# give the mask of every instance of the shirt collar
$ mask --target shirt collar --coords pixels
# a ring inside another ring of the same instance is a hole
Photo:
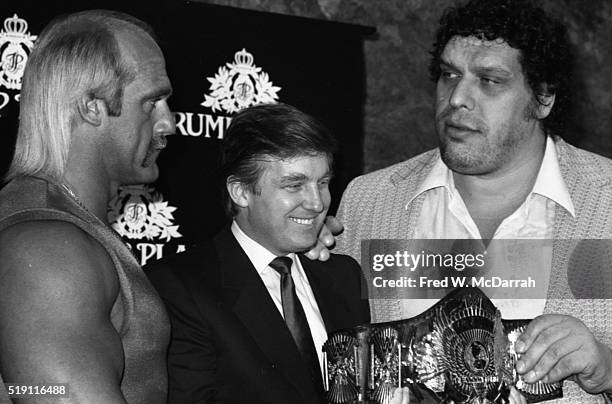
[[[439,155],[431,170],[425,179],[420,185],[414,195],[410,199],[406,205],[406,208],[416,197],[425,192],[433,189],[442,187],[446,188],[448,192],[452,194],[452,190],[454,189],[454,181],[451,170],[445,165],[440,156]]]
[[[547,136],[544,156],[533,188],[530,195],[535,193],[543,196],[555,202],[575,217],[575,210],[569,192],[561,174],[555,144],[551,137]],[[444,187],[452,195],[455,188],[452,172],[444,163],[439,155],[430,172],[418,188],[416,193],[410,199],[406,205],[406,208],[417,197],[423,193],[436,188]]]
[[[276,256],[271,252],[256,241],[249,237],[239,226],[236,221],[233,221],[231,227],[231,231],[241,247],[245,252],[258,273],[260,274],[267,269],[270,263]],[[287,255],[295,262],[295,253],[291,253]]]
[[[546,147],[542,163],[532,191],[532,193],[541,195],[553,201],[564,208],[570,214],[575,218],[575,209],[571,197],[561,173],[557,154],[555,144],[551,137],[547,137]]]

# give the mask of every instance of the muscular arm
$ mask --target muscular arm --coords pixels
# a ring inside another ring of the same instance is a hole
[[[69,398],[61,402],[125,403],[120,387],[123,368],[123,353],[120,338],[110,322],[110,312],[118,292],[118,281],[110,258],[99,244],[72,224],[50,221],[21,223],[0,232],[0,371],[5,383],[39,384],[68,383]],[[49,397],[43,397],[44,402],[49,402]]]

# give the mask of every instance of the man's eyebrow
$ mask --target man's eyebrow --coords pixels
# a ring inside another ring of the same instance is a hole
[[[288,182],[301,181],[308,180],[308,176],[306,174],[300,173],[292,173],[285,175],[280,178],[280,181],[284,183],[284,182]]]
[[[480,75],[490,75],[490,74],[499,76],[507,78],[511,78],[513,75],[513,73],[507,69],[500,66],[495,65],[485,66],[478,66],[474,68],[475,72]],[[440,68],[458,69],[453,63],[447,60],[440,59]]]
[[[476,67],[475,72],[481,75],[493,75],[502,77],[506,78],[510,78],[514,75],[513,74],[512,72],[504,68],[496,66],[484,66],[480,67]]]
[[[173,91],[172,87],[164,87],[151,92],[146,95],[145,98],[151,99],[164,98],[168,98],[172,95]]]
[[[449,61],[441,58],[439,62],[440,67],[451,68],[455,69],[456,67]]]
[[[283,183],[292,182],[303,181],[307,181],[311,178],[306,174],[302,173],[291,173],[281,177],[280,182]],[[331,170],[327,172],[318,180],[323,179],[330,179],[334,176]]]

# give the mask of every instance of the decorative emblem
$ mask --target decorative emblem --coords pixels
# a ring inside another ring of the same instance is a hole
[[[0,33],[0,85],[12,90],[20,90],[24,69],[32,48],[37,37],[36,35],[32,35],[28,32],[28,23],[14,14],[13,17],[5,19],[3,29]]]
[[[358,343],[357,338],[343,333],[337,333],[324,344],[323,349],[325,358],[330,358],[330,361],[325,360],[325,371],[326,375],[325,380],[331,380],[331,386],[328,384],[326,388],[328,401],[333,404],[350,402],[359,394],[359,387],[356,383],[358,370],[356,360]]]
[[[213,112],[217,110],[232,114],[250,106],[265,103],[274,103],[278,98],[277,92],[282,88],[273,85],[267,73],[263,72],[261,68],[254,65],[254,56],[243,48],[240,52],[235,52],[234,63],[228,63],[220,68],[214,77],[206,77],[210,84],[210,95],[206,95],[202,106],[211,108]]]
[[[450,383],[449,387],[457,392],[455,400],[460,397],[464,400],[468,398],[491,399],[492,392],[496,391],[500,382],[512,384],[512,380],[499,379],[500,370],[494,366],[494,347],[496,343],[505,345],[505,341],[495,341],[495,331],[497,326],[501,327],[501,315],[491,303],[475,295],[461,300],[453,307],[452,311],[441,310],[434,320],[434,343],[443,354],[438,356],[440,360],[438,370],[444,369]]]
[[[119,191],[111,201],[108,210],[108,218],[113,227],[121,236],[131,239],[143,239],[152,240],[156,238],[167,242],[174,238],[183,237],[178,231],[179,225],[173,225],[173,213],[177,208],[170,206],[163,199],[162,195],[149,186],[120,187]]]
[[[487,349],[481,341],[475,340],[469,342],[469,346],[466,347],[464,351],[464,359],[467,369],[473,373],[480,374],[484,372],[488,367],[490,360]]]
[[[511,387],[516,387],[530,404],[562,397],[562,383],[526,383],[515,370],[515,364],[520,356],[516,352],[514,345],[520,335],[525,329],[530,320],[503,320],[499,311],[482,291],[477,288],[466,288],[453,291],[435,305],[416,317],[399,321],[360,326],[330,334],[328,341],[324,344],[325,382],[329,402],[335,404],[353,404],[357,403],[390,404],[394,387],[404,386],[409,389],[411,399],[419,403],[500,404],[507,402]]]
[[[401,354],[400,352],[401,346],[398,342],[399,331],[391,327],[386,327],[375,331],[370,337],[371,343],[371,355],[373,362],[373,392],[370,394],[376,403],[389,403],[395,389],[399,384],[398,380],[401,380],[400,368]]]

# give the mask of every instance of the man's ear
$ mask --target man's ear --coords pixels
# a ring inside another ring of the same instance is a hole
[[[544,83],[540,87],[540,91],[536,95],[536,99],[537,103],[536,108],[536,117],[541,120],[549,116],[551,112],[555,102],[555,95],[554,91],[551,87]]]
[[[248,207],[249,203],[249,196],[250,192],[247,188],[242,182],[238,181],[233,177],[229,177],[226,181],[226,187],[229,195],[232,201],[238,206],[244,208]]]
[[[82,120],[94,126],[100,126],[102,123],[103,116],[107,113],[106,109],[106,105],[103,100],[92,97],[89,95],[83,95],[78,101],[77,108]]]

